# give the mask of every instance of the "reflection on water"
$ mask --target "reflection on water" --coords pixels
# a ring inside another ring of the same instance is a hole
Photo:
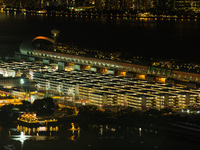
[[[115,138],[119,137],[120,134],[120,138],[123,139],[125,137],[129,136],[138,135],[136,136],[139,140],[139,137],[142,137],[142,133],[145,132],[147,133],[151,131],[153,134],[158,132],[156,131],[145,129],[144,128],[144,132],[141,127],[124,127],[112,125],[103,125],[91,124],[93,125],[89,125],[89,129],[90,128],[94,130],[98,130],[99,132],[97,133],[101,136],[99,136],[100,139],[107,138]]]
[[[33,136],[28,135],[24,135],[24,134],[23,130],[21,133],[20,131],[20,135],[10,135],[11,139],[13,140],[20,141],[23,148],[24,141],[31,138]]]
[[[62,139],[64,134],[65,134],[65,138],[68,140],[74,141],[74,142],[80,138],[80,127],[75,128],[75,127],[74,123],[71,123],[72,128],[71,126],[71,128],[60,127],[62,128],[60,132],[59,131],[59,126],[48,126],[32,127],[28,127],[19,125],[18,124],[16,128],[10,128],[8,131],[9,140],[18,141],[21,143],[21,149],[23,149],[25,141],[40,141],[57,140]]]
[[[16,130],[12,128],[8,131],[9,136],[11,140],[19,141],[21,142],[21,146],[23,149],[24,142],[27,140],[41,141],[48,140],[56,140],[57,137],[56,136],[52,136],[52,132],[57,132],[58,130],[58,126],[52,127],[54,126],[48,126],[50,127],[45,126],[37,127],[27,127],[19,125],[17,125]]]
[[[76,130],[77,132],[77,139],[79,139],[80,135],[80,127],[76,128],[75,127],[74,123],[71,123],[71,127],[72,126],[69,130],[73,132],[72,133],[73,135],[67,139],[69,139],[69,140],[73,141],[77,140],[74,138],[76,138],[75,133]]]
[[[153,149],[151,150],[160,149],[165,150],[177,148],[190,148],[194,147],[196,143],[190,141],[182,142],[183,141],[182,137],[174,134],[164,133],[160,131],[155,130],[148,128],[141,127],[113,125],[101,124],[93,124],[85,125],[76,123],[72,124],[68,123],[56,126],[45,126],[34,128],[26,127],[17,125],[17,126],[13,128],[7,127],[2,127],[0,131],[0,150],[4,150],[3,147],[9,145],[14,145],[17,150],[47,150],[63,150],[67,149],[74,150],[81,149],[88,150],[95,149],[93,150],[112,149],[126,149],[130,147],[138,150]]]
[[[32,127],[27,127],[18,125],[16,129],[17,129],[17,132],[24,132],[26,134],[30,134],[28,135],[35,133],[37,133],[43,131],[50,131],[50,132],[54,131],[58,131],[58,126],[53,126],[55,127],[51,126],[47,127],[47,126],[34,127],[30,128]]]

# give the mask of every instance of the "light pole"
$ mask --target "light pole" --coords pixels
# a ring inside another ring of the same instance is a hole
[[[54,40],[54,51],[56,51],[56,46],[57,42],[56,44],[57,41],[56,40],[58,36],[58,34],[61,32],[59,30],[53,29],[52,28],[51,32],[53,35],[52,36]]]

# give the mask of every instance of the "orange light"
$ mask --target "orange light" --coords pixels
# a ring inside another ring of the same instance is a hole
[[[55,44],[55,41],[53,39],[46,37],[42,36],[38,36],[36,37],[31,41],[34,42],[36,40],[40,39],[49,41],[50,42],[54,44]]]
[[[126,72],[120,72],[120,75],[125,76],[126,76]]]
[[[139,74],[136,75],[138,79],[145,79],[145,75]]]
[[[86,66],[86,69],[90,69],[90,66]]]
[[[165,83],[166,78],[157,77],[156,80],[158,82]]]

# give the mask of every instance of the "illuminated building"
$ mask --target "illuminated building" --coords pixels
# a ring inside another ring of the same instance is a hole
[[[83,100],[88,101],[91,105],[95,105],[99,107],[110,106],[126,106],[141,110],[145,110],[151,108],[155,108],[159,109],[167,107],[172,107],[183,108],[188,105],[196,103],[195,100],[199,98],[199,94],[200,94],[198,90],[188,90],[183,87],[178,87],[170,86],[164,83],[154,83],[148,82],[144,80],[132,79],[125,77],[115,76],[103,74],[92,74],[88,71],[72,71],[70,72],[66,72],[59,76],[55,76],[55,72],[48,74],[54,74],[51,80],[56,82],[54,86],[53,83],[49,89],[57,91],[56,90],[55,86],[56,84],[58,88],[62,82],[58,81],[61,79],[66,82],[66,86],[68,87],[68,90],[64,90],[68,96],[68,91],[71,90],[71,94],[79,96],[79,100]],[[38,78],[34,81],[39,81]],[[72,84],[74,86],[68,86]]]
[[[20,99],[14,98],[10,99],[6,98],[4,99],[0,99],[0,107],[4,105],[14,104],[15,105],[21,105],[22,103]]]
[[[31,83],[27,78],[15,77],[7,77],[5,78],[0,78],[0,85],[5,88],[20,87],[24,86],[25,85],[30,85]]]
[[[80,99],[83,100],[89,100],[90,98],[90,93],[94,92],[93,91],[93,87],[89,85],[80,85],[79,87],[79,91]]]
[[[200,1],[198,0],[187,0],[189,1],[181,0],[174,0],[174,7],[179,10],[192,10],[198,12],[200,7]]]
[[[36,83],[38,90],[43,90],[49,94],[54,94],[56,93],[62,95],[71,96],[73,100],[88,101],[90,105],[95,105],[99,107],[112,106],[118,106],[131,107],[140,110],[146,110],[152,108],[162,109],[167,107],[178,108],[184,108],[199,102],[200,91],[198,89],[188,90],[186,85],[181,84],[181,86],[173,83],[167,84],[168,79],[173,79],[184,80],[185,84],[191,81],[198,83],[200,82],[200,74],[173,70],[164,68],[140,65],[129,63],[81,56],[43,50],[39,50],[29,43],[21,44],[20,50],[21,54],[16,54],[16,57],[20,59],[27,59],[34,58],[35,61],[29,64],[27,70],[30,67],[34,73],[32,78]],[[50,67],[52,62],[56,63],[59,71],[46,69]],[[44,64],[48,66],[45,68],[38,67]],[[53,42],[45,37],[40,37],[40,39],[44,39]],[[133,77],[128,77],[128,73],[132,73]],[[42,64],[35,65],[36,60]],[[48,63],[44,63],[44,60],[48,61]],[[11,71],[13,69],[10,65]]]
[[[90,95],[91,99],[90,97],[90,102],[91,104],[96,106],[101,107],[105,104],[106,104],[106,97],[105,93],[91,93]]]
[[[0,107],[2,107],[2,106],[11,104],[18,105],[22,104],[21,100],[16,98],[10,95],[12,95],[10,92],[0,91]]]
[[[24,43],[20,46],[20,50],[21,54],[16,54],[16,56],[15,57],[19,59],[24,58],[30,60],[38,60],[40,59],[48,61],[47,60],[57,61],[61,70],[73,70],[71,69],[80,70],[90,70],[96,72],[107,73],[125,76],[128,74],[133,73],[137,77],[140,79],[145,79],[150,77],[147,76],[151,75],[155,77],[153,80],[164,83],[170,80],[167,79],[174,79],[183,80],[189,82],[195,82],[199,83],[200,81],[200,74],[174,70],[165,68],[148,66],[140,65],[129,63],[100,59],[87,57],[74,55],[63,53],[40,50],[37,50],[34,46],[29,43]],[[41,37],[36,37],[32,42],[37,39],[41,39],[46,40],[53,43],[53,41],[48,38],[39,36]]]
[[[51,95],[61,95],[67,97],[66,101],[86,102],[91,105],[95,105],[102,108],[110,106],[117,106],[130,107],[134,108],[138,110],[147,110],[151,108],[155,108],[160,109],[168,107],[175,108],[185,108],[192,105],[196,104],[200,102],[200,89],[189,89],[184,86],[176,86],[169,84],[161,82],[151,82],[144,79],[132,78],[134,77],[118,76],[104,73],[92,72],[89,70],[78,70],[64,71],[47,70],[48,66],[42,66],[43,63],[27,62],[13,62],[9,63],[1,63],[0,67],[7,66],[12,70],[16,67],[22,69],[25,64],[29,66],[23,71],[27,72],[30,68],[34,71],[32,79],[36,83],[37,91],[44,91],[44,94]],[[11,94],[22,99],[27,96],[25,92],[21,92],[13,91]],[[9,103],[16,103],[10,99],[10,102],[5,102],[5,104]],[[65,103],[64,100],[59,100],[57,101]]]
[[[92,73],[88,70],[83,70],[61,71],[57,72],[53,71],[39,71],[38,73],[36,68],[32,79],[36,82],[38,90],[43,90],[50,94],[59,93],[63,95],[70,96],[74,99],[78,96],[79,100],[89,101],[89,104],[94,105],[101,107],[108,106],[119,106],[132,107],[141,110],[145,110],[151,108],[155,108],[159,109],[167,107],[172,107],[183,108],[196,103],[199,103],[199,97],[200,91],[197,89],[189,90],[182,86],[172,86],[165,83],[161,83],[149,82],[143,79],[136,79],[132,78],[99,73]],[[33,71],[34,69],[35,63],[29,63],[29,67],[32,67]],[[10,65],[10,68],[13,69],[11,63],[7,63],[6,66]],[[23,99],[24,95],[21,96]]]
[[[134,10],[138,9],[143,10],[147,10],[154,7],[155,3],[154,5],[155,2],[151,0],[143,0],[145,1],[137,0],[96,0],[95,3],[95,5],[96,9],[101,10],[105,9],[108,10]]]

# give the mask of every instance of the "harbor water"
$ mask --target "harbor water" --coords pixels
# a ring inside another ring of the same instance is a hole
[[[5,56],[10,55],[19,50],[19,44],[25,40],[31,40],[35,37],[41,35],[51,37],[51,30],[56,29],[61,30],[57,41],[65,43],[69,43],[79,47],[79,48],[94,49],[113,52],[125,52],[133,56],[138,56],[136,55],[162,58],[187,58],[187,60],[194,60],[199,61],[198,56],[196,53],[200,44],[199,40],[200,36],[200,19],[171,19],[173,20],[154,18],[145,19],[131,18],[119,18],[115,17],[111,18],[103,17],[105,18],[87,17],[73,17],[62,15],[55,15],[33,14],[29,13],[25,14],[12,12],[8,13],[2,12],[4,13],[0,13],[0,46],[1,56]]]
[[[73,150],[85,150],[118,149],[116,150],[125,149],[150,150],[160,149],[161,150],[169,150],[180,149],[187,150],[195,149],[198,145],[198,139],[191,138],[187,136],[182,135],[178,135],[157,130],[147,129],[148,128],[129,126],[125,126],[101,124],[90,124],[81,126],[80,124],[75,123],[74,131],[70,123],[51,127],[46,127],[30,128],[17,125],[1,126],[0,129],[0,149],[3,150],[7,148],[5,147],[12,146],[19,150],[56,150],[64,150],[68,149]]]

